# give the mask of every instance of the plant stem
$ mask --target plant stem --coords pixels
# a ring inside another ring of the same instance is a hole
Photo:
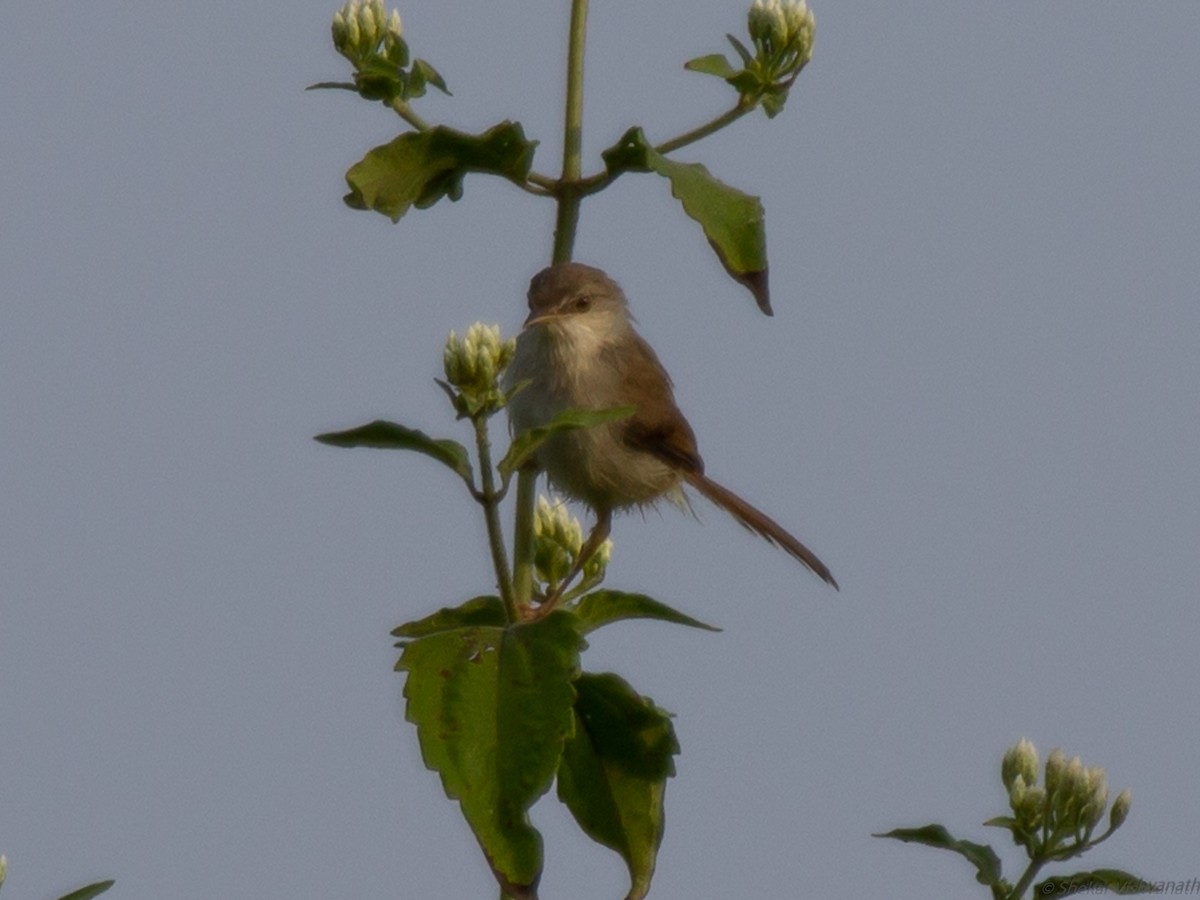
[[[584,61],[588,0],[572,0],[571,16],[569,30],[562,173],[558,185],[558,206],[554,240],[553,263],[568,262],[572,256],[578,221],[581,195],[577,187],[581,173]]]
[[[508,620],[514,622],[518,621],[518,610],[514,597],[512,579],[509,571],[506,551],[499,513],[499,505],[491,457],[486,417],[478,414],[471,419],[475,430],[480,467],[484,510],[490,548],[498,585]]]
[[[556,263],[568,261],[572,258],[582,195],[579,189],[581,171],[584,65],[588,0],[572,0],[569,29],[564,124],[563,159],[561,176],[557,183],[531,177],[530,182],[553,192],[557,201],[557,210],[552,261]],[[531,601],[533,586],[533,532],[537,471],[533,466],[527,466],[518,473],[514,535],[514,610],[524,608]]]
[[[1020,879],[1008,895],[1008,900],[1023,900],[1026,891],[1030,886],[1037,874],[1045,863],[1045,859],[1037,857],[1032,860]]]
[[[419,131],[427,131],[431,127],[426,121],[413,111],[407,101],[396,99],[390,104],[392,109],[405,121]]]
[[[751,111],[757,106],[757,102],[743,98],[730,110],[707,123],[656,146],[655,150],[659,153],[664,155],[700,140],[733,123]]]
[[[757,101],[742,99],[734,107],[706,123],[654,147],[656,152],[664,155],[696,142],[731,124],[757,107]],[[578,190],[580,197],[596,193],[606,188],[621,172],[614,174],[606,171],[591,175],[578,181]]]
[[[536,499],[536,489],[537,469],[528,465],[519,471],[517,476],[516,517],[514,529],[514,580],[513,587],[516,604],[522,609],[530,603],[533,587],[533,569],[534,535],[533,522]]]

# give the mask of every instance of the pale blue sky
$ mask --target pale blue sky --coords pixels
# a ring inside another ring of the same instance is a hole
[[[1082,865],[1123,865],[1152,880],[1198,878],[1200,561],[1200,72],[1198,4],[885,2],[818,1],[816,53],[780,119],[755,116],[682,154],[766,202],[776,318],[762,318],[653,176],[627,177],[584,208],[577,255],[616,276],[673,377],[712,474],[795,529],[833,569],[844,589],[837,595],[715,510],[698,505],[704,525],[672,511],[618,520],[612,586],[644,591],[726,629],[719,636],[656,624],[620,624],[595,636],[584,665],[618,672],[675,714],[683,752],[667,796],[668,827],[652,899],[984,896],[965,864],[945,854],[871,839],[870,832],[936,821],[1017,859],[981,821],[1003,811],[998,758],[1021,735],[1106,766],[1113,786],[1135,792],[1129,824]],[[344,168],[399,130],[398,119],[348,94],[302,90],[347,72],[327,41],[332,2],[216,3],[6,3],[0,10],[0,760],[0,850],[10,859],[5,898],[52,898],[93,878],[116,877],[112,898],[494,897],[496,889],[458,812],[420,762],[414,730],[403,721],[390,627],[490,587],[481,522],[452,477],[420,457],[322,447],[310,435],[382,416],[455,435],[435,378],[445,333],[480,318],[516,330],[528,277],[548,260],[552,209],[501,181],[468,177],[465,199],[391,222],[341,205]],[[511,117],[539,140],[538,169],[556,168],[567,2],[453,3],[413,0],[400,8],[413,48],[440,68],[456,95],[422,104],[426,117],[474,131]],[[680,69],[744,27],[741,3],[592,2],[585,168],[632,123],[661,139],[703,121],[732,100],[721,82]],[[618,858],[583,838],[551,795],[533,811],[547,838],[546,900],[620,898],[627,882]]]

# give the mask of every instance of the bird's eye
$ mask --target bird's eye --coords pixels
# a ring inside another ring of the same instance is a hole
[[[590,307],[592,302],[590,297],[585,295],[575,299],[573,305],[575,311],[580,312],[586,312]]]

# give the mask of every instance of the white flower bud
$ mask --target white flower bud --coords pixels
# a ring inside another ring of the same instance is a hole
[[[776,49],[786,44],[788,31],[787,22],[779,0],[755,0],[748,12],[748,29],[751,37],[755,42],[773,44]]]
[[[332,40],[336,49],[341,53],[346,46],[348,38],[348,31],[343,8],[334,13],[332,20],[331,27]]]
[[[783,6],[783,13],[786,24],[787,34],[787,42],[795,48],[800,58],[800,65],[808,62],[811,58],[815,34],[815,17],[804,0],[787,0]]]
[[[1131,790],[1127,788],[1121,791],[1113,802],[1110,813],[1110,828],[1114,830],[1122,825],[1127,818],[1131,807]]]
[[[345,19],[347,40],[346,43],[348,49],[357,52],[362,43],[362,30],[360,24],[357,6],[352,3],[346,5],[345,12]]]
[[[368,52],[376,46],[380,37],[382,21],[376,17],[375,2],[360,3],[356,2],[356,19],[359,25],[360,35],[358,46],[363,52]]]
[[[1015,778],[1021,776],[1026,786],[1036,784],[1038,769],[1038,755],[1035,747],[1028,739],[1022,738],[1004,754],[1002,765],[1002,780],[1006,788],[1011,790]]]
[[[7,869],[7,861],[6,856],[0,854],[0,885],[2,885],[5,880]]]
[[[1093,827],[1100,821],[1108,801],[1108,790],[1106,773],[1102,767],[1095,766],[1086,768],[1084,775],[1084,780],[1087,791],[1087,801],[1083,804],[1082,815],[1085,826]]]
[[[398,11],[393,9],[387,23],[387,36],[393,41],[397,41],[401,39],[402,35],[402,27],[400,15]]]
[[[1059,748],[1054,748],[1047,759],[1045,767],[1045,786],[1048,793],[1053,796],[1057,794],[1062,783],[1067,764],[1065,753]]]

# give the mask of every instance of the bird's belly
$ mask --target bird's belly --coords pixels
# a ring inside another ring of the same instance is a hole
[[[616,509],[650,503],[677,487],[680,476],[664,463],[649,454],[632,450],[622,442],[613,425],[600,425],[595,427],[556,435],[539,448],[537,460],[554,485],[569,496],[582,501],[595,508]]]

